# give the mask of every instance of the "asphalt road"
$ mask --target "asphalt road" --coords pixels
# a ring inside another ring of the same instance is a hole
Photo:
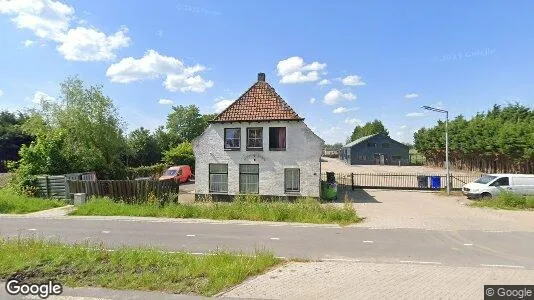
[[[0,235],[5,237],[32,236],[59,240],[70,243],[83,241],[102,242],[108,247],[113,248],[124,246],[149,246],[171,251],[184,250],[197,253],[205,253],[218,249],[240,251],[251,253],[258,249],[272,250],[277,256],[289,258],[299,258],[327,260],[358,260],[364,262],[381,262],[427,264],[461,266],[477,266],[534,269],[534,232],[446,231],[425,230],[417,229],[375,229],[352,227],[323,226],[309,227],[290,225],[275,225],[251,223],[231,224],[206,222],[200,223],[149,221],[106,219],[91,219],[71,217],[51,219],[44,218],[0,217]]]

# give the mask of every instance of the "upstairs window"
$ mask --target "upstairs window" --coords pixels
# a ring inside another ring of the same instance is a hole
[[[269,130],[269,150],[276,151],[281,151],[286,150],[286,128],[284,127],[270,127]]]
[[[263,128],[259,127],[260,128],[247,128],[247,150],[262,150],[263,148],[263,139],[262,135],[263,131]]]
[[[241,133],[240,128],[225,128],[224,131],[224,149],[227,150],[240,150],[240,141]]]

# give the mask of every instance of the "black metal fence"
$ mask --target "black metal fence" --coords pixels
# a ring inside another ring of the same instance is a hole
[[[411,190],[437,190],[446,188],[446,174],[416,174],[394,173],[335,173],[335,178],[339,188],[345,188],[358,189],[362,188],[373,189],[388,189]],[[461,190],[462,186],[479,178],[481,174],[477,175],[451,174],[451,190]],[[326,173],[322,173],[320,178],[326,181]]]

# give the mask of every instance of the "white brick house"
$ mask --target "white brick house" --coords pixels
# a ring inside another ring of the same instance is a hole
[[[320,197],[320,158],[325,142],[312,132],[298,115],[275,91],[265,80],[265,73],[259,73],[257,82],[212,121],[204,133],[193,141],[195,157],[196,197],[209,194],[223,197],[241,194],[258,194],[264,196],[273,196],[290,197],[295,196]]]

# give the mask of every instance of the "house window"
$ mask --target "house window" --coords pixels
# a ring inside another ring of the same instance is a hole
[[[255,164],[240,164],[239,169],[239,190],[241,194],[259,194],[259,165]]]
[[[270,127],[269,130],[269,150],[275,150],[273,151],[282,150],[286,150],[286,128],[284,127]]]
[[[210,193],[228,193],[228,164],[209,164],[209,189]]]
[[[382,143],[382,148],[390,148],[390,144],[388,143]]]
[[[241,133],[240,128],[225,128],[224,131],[224,149],[227,150],[240,150],[240,141]]]
[[[300,169],[294,168],[286,168],[285,171],[285,180],[284,178],[285,184],[285,191],[286,193],[291,192],[299,192],[300,190]]]
[[[263,128],[259,127],[261,128],[247,128],[247,150],[262,150],[263,148],[263,139],[262,135],[263,131]]]

